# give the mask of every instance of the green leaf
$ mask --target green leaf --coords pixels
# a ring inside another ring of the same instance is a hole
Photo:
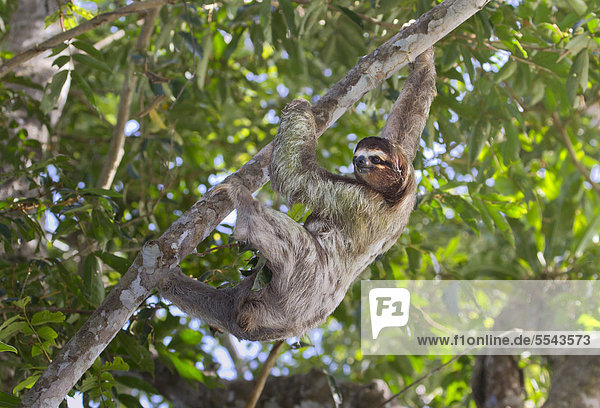
[[[251,291],[259,291],[265,288],[270,282],[272,278],[272,273],[266,266],[266,258],[261,255],[257,267],[253,270],[258,270],[255,279],[251,288]]]
[[[13,393],[17,393],[23,390],[24,389],[30,389],[41,375],[42,374],[34,374],[22,381],[13,388]]]
[[[180,376],[186,379],[203,383],[205,382],[205,376],[199,369],[195,367],[194,362],[187,360],[183,360],[178,357],[173,353],[169,353],[167,356],[171,361]]]
[[[587,6],[584,0],[567,0],[567,2],[576,13],[581,16],[585,14],[587,10]]]
[[[126,258],[124,258],[108,253],[102,252],[102,253],[97,254],[103,262],[118,272],[122,274],[126,273],[130,265],[130,261]]]
[[[40,337],[45,340],[52,341],[50,342],[55,343],[53,342],[58,336],[57,332],[49,326],[45,326],[38,329],[37,332]]]
[[[587,34],[584,34],[573,37],[569,42],[565,48],[571,52],[571,55],[578,55],[584,48],[588,48],[590,45],[590,39]]]
[[[99,241],[103,243],[111,239],[116,228],[104,210],[96,208],[92,210],[92,228],[95,238]]]
[[[464,64],[466,68],[466,72],[469,76],[471,82],[477,81],[476,80],[476,74],[474,66],[472,61],[471,56],[467,47],[460,47],[462,59]]]
[[[260,20],[262,31],[263,37],[266,42],[270,43],[272,42],[271,19],[271,0],[263,0],[260,7]],[[262,50],[262,43],[260,49]],[[260,57],[262,56],[258,55]]]
[[[56,104],[69,75],[69,70],[62,70],[53,76],[51,83],[47,86],[45,91],[42,97],[41,106],[42,111],[47,114],[54,108]]]
[[[1,391],[0,392],[0,407],[5,408],[18,408],[18,407],[20,403],[20,399],[8,393]]]
[[[203,48],[199,45],[194,37],[192,37],[190,33],[180,31],[177,33],[184,41],[184,43],[191,53],[198,57],[203,57],[204,52]],[[140,60],[144,60],[141,57]]]
[[[83,195],[88,195],[106,196],[114,198],[122,198],[122,194],[112,190],[103,189],[99,188],[84,188],[80,190],[79,189],[79,193]]]
[[[97,109],[94,95],[93,91],[88,83],[78,71],[72,71],[73,76],[73,80],[76,85],[83,93],[92,106]]]
[[[59,54],[68,47],[68,45],[65,41],[65,43],[61,43],[61,44],[52,49],[52,53],[47,57],[52,57]]]
[[[460,57],[460,51],[459,47],[455,45],[450,45],[452,46],[447,47],[444,52],[442,58],[441,65],[443,71],[447,71],[452,69]]]
[[[487,209],[490,215],[493,220],[495,225],[507,241],[514,247],[515,243],[514,235],[512,234],[512,230],[504,215],[491,204],[485,203]]]
[[[154,361],[150,352],[147,347],[139,343],[137,339],[128,333],[120,332],[117,337],[120,353],[128,357],[127,360],[129,365],[137,367],[142,370],[150,373],[154,373]]]
[[[197,66],[196,73],[197,77],[196,81],[199,89],[204,90],[208,68],[209,61],[211,60],[213,52],[215,40],[214,38],[218,35],[221,36],[218,32],[213,35],[206,34],[204,38],[203,47],[204,51],[201,60]]]
[[[130,388],[140,389],[138,390],[144,391],[150,394],[157,394],[159,393],[156,388],[146,381],[140,378],[126,375],[120,375],[115,378],[117,382],[122,384]]]
[[[185,329],[181,331],[179,335],[182,341],[187,344],[192,345],[196,345],[201,343],[204,336],[201,332],[194,330],[189,329]]]
[[[279,4],[284,16],[286,24],[290,32],[294,38],[298,34],[295,22],[295,16],[294,7],[290,0],[279,0]]]
[[[83,274],[83,280],[86,293],[92,304],[99,305],[104,299],[105,295],[105,291],[100,270],[100,266],[96,257],[94,254],[90,254],[84,259]]]
[[[301,203],[296,203],[289,209],[287,215],[292,219],[297,222],[300,222],[302,219],[306,210],[306,207]]]
[[[24,320],[22,316],[18,315],[16,315],[12,317],[3,322],[1,326],[0,324],[0,335],[4,329],[5,329],[14,322],[18,320]]]
[[[420,271],[422,263],[422,252],[410,247],[406,247],[406,251],[408,259],[409,268],[413,273],[417,273]]]
[[[87,20],[94,18],[94,15],[84,8],[71,3],[69,6],[73,12],[79,15]]]
[[[26,329],[28,327],[27,323],[23,321],[18,321],[20,322],[14,322],[10,324],[7,325],[1,329],[0,330],[0,341],[10,338],[13,334],[19,333]]]
[[[72,45],[81,50],[85,52],[91,56],[99,60],[103,60],[103,56],[100,51],[95,48],[94,45],[88,42],[81,40],[77,40],[72,43]]]
[[[24,297],[12,303],[20,309],[25,309],[25,308],[31,301],[31,297],[27,296]]]
[[[12,233],[10,229],[6,224],[0,223],[0,234],[4,236],[7,241],[10,241],[12,236]]]
[[[581,51],[582,57],[582,66],[580,71],[579,84],[579,85],[584,91],[587,87],[588,80],[589,62],[589,53],[587,48]]]
[[[336,7],[345,15],[350,18],[350,20],[356,24],[362,30],[364,30],[364,25],[362,19],[356,13],[349,9],[345,7],[339,6]]]
[[[519,157],[520,147],[521,149],[518,133],[516,126],[512,122],[512,120],[506,120],[504,123],[504,131],[506,139],[503,145],[502,152],[502,156],[504,164],[508,165],[512,162],[517,161]]]
[[[103,365],[102,370],[112,370],[125,371],[129,371],[129,366],[122,358],[117,356],[116,358],[115,356],[112,362],[107,362]]]
[[[74,54],[72,57],[74,60],[82,64],[86,65],[94,70],[99,69],[107,73],[111,74],[113,73],[110,67],[106,63],[87,54]]]
[[[571,76],[567,79],[566,84],[566,92],[568,101],[571,106],[576,106],[577,99],[577,95],[579,80],[576,76]]]
[[[70,62],[71,58],[71,57],[66,55],[62,55],[58,57],[53,61],[52,66],[55,66],[60,69],[61,68],[66,64]]]
[[[10,351],[16,354],[18,354],[17,350],[16,348],[12,346],[7,344],[0,341],[0,352]],[[1,403],[1,398],[0,401]]]
[[[139,401],[139,399],[130,395],[126,394],[119,393],[116,398],[123,404],[122,406],[129,408],[143,408],[143,406]],[[119,379],[117,376],[116,380],[118,381]]]
[[[78,227],[78,223],[72,218],[68,218],[63,221],[60,222],[53,235],[53,240],[57,239],[57,237],[65,236],[75,231]]]
[[[468,150],[469,163],[474,163],[476,159],[477,159],[490,135],[490,131],[491,127],[490,123],[486,120],[480,119],[474,129],[469,136],[468,145],[469,152]]]
[[[587,227],[581,236],[581,238],[576,242],[575,249],[575,254],[580,255],[584,252],[587,247],[593,242],[593,237],[600,232],[600,212],[594,216],[594,218],[589,221]]]
[[[62,323],[65,319],[65,315],[61,312],[53,312],[46,310],[40,312],[36,312],[33,316],[31,320],[32,325],[37,325],[53,323]]]

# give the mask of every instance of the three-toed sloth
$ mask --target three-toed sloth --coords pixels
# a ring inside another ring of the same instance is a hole
[[[394,105],[380,137],[368,137],[360,141],[356,147],[353,160],[355,178],[334,175],[319,166],[315,156],[316,140],[315,120],[309,102],[295,99],[283,109],[278,135],[275,139],[269,170],[272,188],[286,199],[288,206],[300,202],[313,210],[302,226],[281,212],[261,204],[253,198],[250,191],[236,178],[218,188],[226,191],[237,210],[237,219],[234,231],[234,238],[246,242],[266,259],[266,266],[272,275],[268,284],[258,291],[251,290],[257,273],[244,279],[237,286],[217,289],[177,272],[170,274],[161,284],[161,294],[184,311],[212,326],[229,332],[240,338],[265,341],[298,336],[323,322],[341,302],[351,284],[374,259],[392,246],[404,229],[415,203],[416,184],[412,164],[435,91],[435,70],[433,60],[433,49],[429,49],[416,59],[400,95]]]

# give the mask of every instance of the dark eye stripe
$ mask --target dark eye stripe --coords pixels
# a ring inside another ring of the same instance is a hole
[[[393,167],[391,163],[382,159],[378,156],[370,156],[369,159],[372,163],[378,165],[382,165],[391,168]]]

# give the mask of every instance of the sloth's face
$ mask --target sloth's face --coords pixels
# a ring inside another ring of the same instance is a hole
[[[403,174],[398,162],[398,157],[394,153],[392,146],[388,140],[377,137],[368,137],[359,142],[354,153],[353,162],[355,175],[356,179],[369,186],[374,190],[385,195],[393,194],[399,190],[402,186]]]
[[[358,175],[365,176],[376,170],[384,170],[385,167],[391,167],[392,165],[387,153],[377,148],[362,148],[356,150],[354,154],[353,163],[355,171]]]

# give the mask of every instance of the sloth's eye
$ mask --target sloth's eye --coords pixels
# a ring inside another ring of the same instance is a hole
[[[383,161],[380,157],[376,156],[372,156],[371,155],[370,160],[373,164],[381,164]]]

